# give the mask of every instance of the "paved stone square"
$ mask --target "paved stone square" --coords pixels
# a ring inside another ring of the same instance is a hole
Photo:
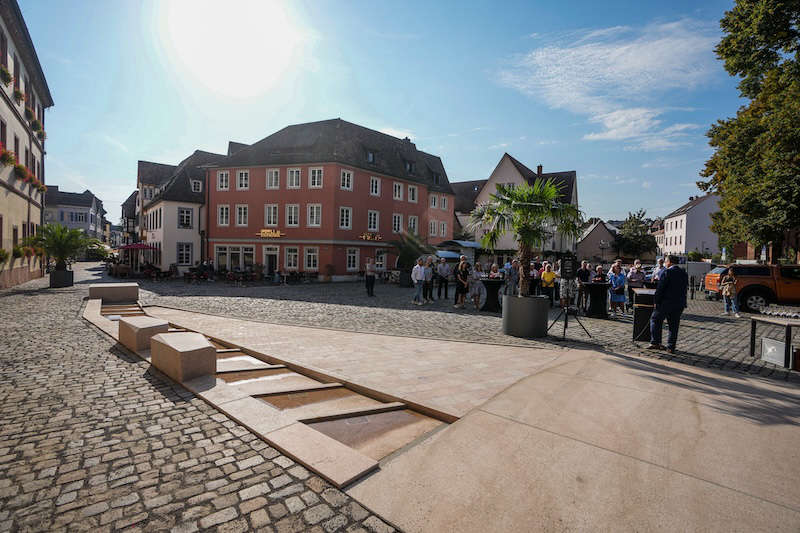
[[[391,527],[351,498],[281,454],[183,388],[149,369],[149,365],[115,346],[112,340],[79,318],[88,283],[98,281],[102,271],[93,264],[77,264],[75,287],[53,290],[46,288],[47,278],[0,292],[0,471],[0,531],[57,531],[64,530],[189,531],[213,529],[221,531],[394,531]]]

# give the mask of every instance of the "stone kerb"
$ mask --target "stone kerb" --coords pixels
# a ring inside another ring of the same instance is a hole
[[[169,329],[169,323],[165,320],[147,316],[134,316],[130,317],[124,317],[119,320],[119,332],[118,334],[119,342],[132,351],[137,352],[149,349],[152,337],[158,334],[167,333]]]
[[[216,371],[216,349],[202,334],[190,332],[178,332],[174,333],[162,333],[151,337],[151,364],[175,381],[182,382],[206,375],[214,375]]]
[[[89,299],[101,299],[103,303],[118,302],[137,302],[139,295],[139,287],[137,283],[102,283],[98,284],[89,284]]]

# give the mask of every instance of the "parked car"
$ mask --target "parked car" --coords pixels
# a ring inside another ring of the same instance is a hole
[[[787,304],[792,303],[800,303],[800,265],[765,265],[733,264],[723,267],[717,267],[707,274],[705,278],[705,288],[707,296],[711,298],[721,299],[719,283],[723,276],[731,269],[737,280],[736,291],[740,309],[749,312],[756,312],[763,307],[771,303]]]

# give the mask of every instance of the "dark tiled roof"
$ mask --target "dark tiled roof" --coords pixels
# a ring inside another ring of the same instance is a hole
[[[434,191],[452,193],[441,159],[437,156],[420,151],[410,140],[398,138],[339,119],[322,121],[288,126],[261,140],[238,151],[217,165],[223,167],[266,165],[276,165],[335,162],[424,184]],[[375,153],[374,164],[367,161],[367,152]],[[412,171],[405,170],[407,162],[414,166]],[[435,175],[439,176],[439,184],[435,184]]]
[[[509,154],[505,153],[523,177],[532,185],[537,178],[552,179],[559,188],[563,196],[561,200],[565,203],[572,203],[572,193],[576,179],[576,171],[570,171],[546,173],[539,175]]]
[[[665,219],[670,218],[684,214],[707,199],[715,195],[708,194],[702,196],[692,197],[689,202],[688,202],[669,214],[664,217]]]
[[[176,166],[139,160],[138,163],[138,170],[137,175],[140,182],[144,184],[158,186],[164,183],[173,175],[177,168]]]
[[[476,198],[488,180],[476,180],[460,182],[452,182],[451,186],[455,194],[455,201],[454,206],[456,212],[469,213],[474,209]]]
[[[227,155],[230,156],[242,149],[248,147],[249,145],[232,141],[229,141],[227,151]]]
[[[201,184],[205,183],[205,170],[200,166],[216,163],[222,160],[227,156],[197,150],[183,161],[175,168],[177,169],[165,184],[163,191],[157,194],[145,207],[152,205],[162,200],[204,204],[205,198],[205,191],[201,188],[201,192],[192,192],[191,185],[191,180],[199,180]]]
[[[47,206],[75,206],[91,208],[96,197],[88,189],[82,193],[76,193],[60,191],[58,186],[48,186],[45,198],[45,202]],[[98,206],[102,210],[102,203],[97,198]]]
[[[138,196],[138,190],[134,190],[129,196],[122,204],[122,214],[123,218],[134,218],[135,216],[136,200]]]

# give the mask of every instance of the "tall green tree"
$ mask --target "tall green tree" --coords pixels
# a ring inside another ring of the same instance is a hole
[[[712,230],[718,234],[720,245],[730,247],[743,240],[759,245],[771,243],[780,250],[785,232],[800,225],[800,0],[738,0],[732,10],[726,12],[720,23],[724,36],[715,50],[730,74],[741,78],[739,88],[742,96],[750,99],[749,103],[738,110],[736,117],[720,120],[708,130],[709,144],[716,149],[700,175],[706,179],[697,183],[700,189],[720,193],[720,211],[712,216]]]
[[[489,201],[476,207],[471,214],[471,225],[473,229],[488,227],[488,232],[482,236],[481,243],[486,249],[494,249],[498,241],[506,232],[511,231],[517,240],[521,263],[520,294],[528,295],[530,270],[528,266],[535,247],[541,248],[552,237],[552,227],[563,235],[577,237],[583,222],[580,212],[576,206],[561,202],[562,193],[556,183],[551,179],[537,179],[532,186],[527,183],[514,187],[499,184],[495,193],[490,195]]]
[[[652,220],[645,218],[646,212],[644,209],[640,209],[634,213],[629,212],[628,216],[619,229],[619,233],[616,236],[613,246],[616,252],[628,256],[636,257],[649,252],[654,252],[657,248],[657,244],[654,236],[649,233]]]

